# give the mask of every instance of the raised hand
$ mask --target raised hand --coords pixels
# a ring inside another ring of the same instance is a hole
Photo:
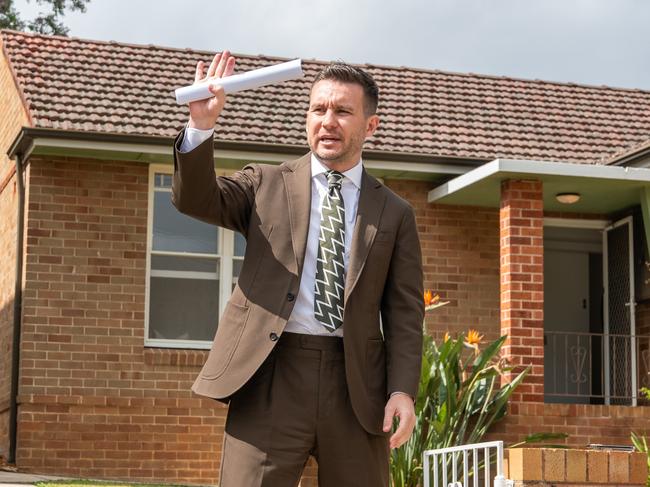
[[[208,83],[209,89],[214,97],[189,103],[190,114],[189,127],[206,130],[213,128],[225,104],[226,97],[223,89],[219,84],[219,79],[231,75],[233,72],[235,64],[235,59],[227,49],[221,53],[217,53],[211,62],[206,75],[204,62],[200,60],[197,64],[194,84],[203,83]]]

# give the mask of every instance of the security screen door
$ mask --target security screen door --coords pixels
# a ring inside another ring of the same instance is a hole
[[[604,320],[604,356],[605,400],[606,404],[637,405],[637,367],[635,327],[635,306],[633,264],[633,223],[632,216],[619,220],[604,230],[603,237]]]

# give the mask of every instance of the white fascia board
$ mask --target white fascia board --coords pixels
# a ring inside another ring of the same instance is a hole
[[[173,155],[171,143],[169,146],[132,143],[91,141],[85,140],[74,140],[42,137],[33,139],[33,148],[51,148],[95,151],[120,152],[127,154],[147,154],[169,156],[170,161]],[[463,174],[468,171],[467,167],[462,165],[448,164],[389,161],[365,159],[364,166],[370,169],[398,171],[408,173],[441,174]],[[295,159],[300,156],[293,154],[257,151],[241,151],[230,149],[215,149],[214,154],[216,160],[223,159],[248,160],[252,162],[264,162],[276,164]],[[134,160],[139,160],[139,157],[134,157]]]
[[[486,178],[499,171],[499,160],[497,159],[465,173],[429,191],[428,196],[428,202],[431,203],[443,197],[456,192],[481,180]]]
[[[48,138],[35,138],[33,144],[35,148],[43,147],[69,149],[86,150],[102,150],[116,152],[162,154],[171,154],[171,147],[168,149],[163,146],[150,145],[144,144],[135,144],[112,142],[89,141],[83,140],[71,140],[59,138]]]
[[[650,182],[650,170],[646,168],[611,166],[591,164],[566,163],[560,162],[525,160],[497,159],[495,162],[499,162],[499,166],[500,172],[506,173],[511,172],[535,175],[546,175],[576,177],[582,177],[600,179],[623,180],[646,182]]]
[[[223,150],[219,149],[214,151],[214,156],[215,160],[224,159],[238,159],[249,160],[252,162],[262,162],[266,163],[279,164],[286,161],[293,160],[299,157],[294,154],[287,154],[267,152],[250,151]]]
[[[611,166],[544,161],[505,159],[496,159],[447,182],[429,191],[428,196],[428,202],[431,203],[498,173],[504,174],[515,173],[519,175],[542,176],[556,176],[635,181],[642,182],[650,182],[650,169],[646,168]]]
[[[54,138],[36,138],[33,142],[34,148],[43,147],[80,150],[115,152],[122,152],[128,154],[149,154],[169,156],[170,161],[173,155],[171,143],[170,146],[115,142],[107,142],[80,140],[70,140]],[[249,159],[252,161],[260,161],[278,163],[295,158],[295,155],[254,151],[247,151],[225,150],[218,149],[214,151],[215,159]]]
[[[369,169],[384,170],[393,170],[414,173],[441,174],[465,174],[469,170],[466,166],[460,165],[429,163],[416,163],[393,161],[388,161],[368,159],[363,159],[363,166]]]

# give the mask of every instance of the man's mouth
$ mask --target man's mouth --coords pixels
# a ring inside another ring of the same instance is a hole
[[[326,143],[331,143],[340,141],[341,140],[337,137],[331,136],[322,136],[321,138],[320,136],[320,141]]]

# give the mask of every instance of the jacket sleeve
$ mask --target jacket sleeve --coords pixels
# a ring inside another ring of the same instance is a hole
[[[242,233],[245,237],[247,235],[251,212],[254,206],[255,194],[261,182],[261,168],[256,165],[249,165],[229,177],[216,176],[214,165],[213,138],[211,137],[192,150],[186,153],[180,152],[179,147],[185,132],[181,131],[174,142],[174,172],[172,182],[172,202],[179,211],[200,220]]]
[[[403,392],[417,398],[422,356],[422,342],[424,311],[423,288],[423,278],[421,250],[414,213],[411,207],[406,207],[398,232],[382,297],[381,307],[382,325],[384,334],[387,358],[387,391],[389,395],[394,392]]]

